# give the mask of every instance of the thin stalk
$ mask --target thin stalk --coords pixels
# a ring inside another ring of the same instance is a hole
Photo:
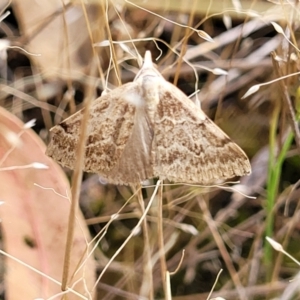
[[[142,284],[140,291],[140,296],[152,300],[154,299],[153,290],[153,274],[152,269],[151,250],[147,220],[147,218],[144,218],[142,222],[143,235],[144,239],[143,260],[144,258],[144,274]],[[140,205],[142,214],[146,213],[145,212],[144,200],[142,195],[142,191],[141,187],[139,187],[137,193],[138,201]]]
[[[167,282],[166,278],[167,270],[167,266],[165,256],[164,240],[163,229],[163,212],[162,214],[163,208],[163,199],[162,195],[163,189],[163,184],[161,184],[158,193],[158,204],[157,206],[158,210],[157,212],[158,220],[157,224],[158,236],[159,256],[160,260],[161,274],[164,293],[164,294],[167,298],[167,292],[168,294],[167,287]]]

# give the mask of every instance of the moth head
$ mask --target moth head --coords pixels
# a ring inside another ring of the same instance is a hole
[[[148,76],[155,77],[163,78],[163,77],[157,69],[155,64],[153,64],[152,59],[151,53],[148,49],[145,53],[144,60],[143,64],[140,70],[136,76],[134,80],[135,81],[136,81],[140,78]]]

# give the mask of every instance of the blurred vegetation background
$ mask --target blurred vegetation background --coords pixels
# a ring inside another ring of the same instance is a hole
[[[74,269],[78,269],[77,263],[86,246],[93,262],[84,262],[78,280],[84,284],[78,290],[84,299],[171,299],[165,287],[170,283],[172,299],[181,300],[223,297],[225,299],[300,299],[299,264],[300,256],[299,237],[299,177],[300,173],[299,96],[299,1],[202,1],[198,0],[170,1],[79,1],[67,1],[1,0],[0,5],[0,103],[1,108],[0,131],[0,187],[1,244],[0,287],[1,299],[31,299],[39,297],[47,299],[59,293],[59,284],[52,288],[45,274],[60,281],[68,214],[68,201],[58,198],[49,206],[55,194],[41,188],[43,195],[36,194],[35,182],[46,188],[52,188],[64,195],[69,186],[60,168],[43,155],[50,128],[83,107],[83,102],[88,90],[95,86],[93,100],[103,92],[133,80],[146,50],[150,50],[160,73],[193,99],[195,90],[205,113],[245,151],[251,160],[252,174],[235,183],[212,187],[166,184],[161,192],[163,224],[160,232],[157,227],[157,209],[159,200],[155,200],[146,217],[149,236],[147,246],[142,228],[133,235],[124,248],[120,248],[137,224],[143,213],[130,187],[109,185],[96,174],[84,174],[81,190],[80,205],[83,215],[80,228],[88,228],[84,236],[82,248],[73,263]],[[43,275],[24,275],[5,253],[12,255],[41,271]],[[50,170],[44,171],[30,165],[28,174],[16,167],[22,164],[30,164],[36,161],[51,165]],[[149,187],[142,190],[145,207],[153,194],[155,181],[148,181]],[[266,235],[278,242],[292,258],[272,247],[266,240]],[[163,255],[168,272],[176,271],[167,281],[162,271],[160,259]],[[16,142],[24,131],[41,146],[34,145],[28,140]],[[35,118],[34,132],[21,125]],[[163,236],[166,253],[159,252],[159,239]],[[146,276],[145,266],[150,263],[152,267],[150,282]],[[118,250],[122,250],[109,266],[108,261]],[[33,208],[33,204],[42,200],[44,207]],[[149,248],[151,259],[145,255],[145,246]],[[72,177],[72,171],[65,169],[68,179]],[[52,272],[51,264],[58,264],[57,270]],[[73,294],[70,299],[81,299],[78,295]],[[61,242],[55,240],[56,235],[61,237]],[[208,295],[214,286],[213,295]],[[103,270],[100,281],[96,281]]]

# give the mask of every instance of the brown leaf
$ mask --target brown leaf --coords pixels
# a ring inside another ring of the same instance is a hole
[[[24,129],[24,124],[13,115],[1,108],[0,117],[0,200],[4,202],[0,207],[0,214],[4,240],[5,252],[34,268],[56,280],[61,282],[69,210],[70,204],[66,194],[70,195],[68,181],[61,169],[49,158],[45,154],[45,145],[31,129]],[[60,285],[50,280],[18,262],[10,258],[6,258],[5,289],[6,299],[20,299],[20,294],[22,299],[47,298],[60,292]],[[71,262],[71,272],[75,271],[81,258],[85,253],[87,242],[90,238],[82,215],[78,212]],[[90,257],[76,275],[72,282],[81,279],[73,289],[86,296],[83,280],[89,290],[95,282],[95,261]],[[47,165],[49,169],[21,168],[17,167],[29,165],[36,162]],[[71,293],[69,299],[80,299]],[[41,186],[50,189],[42,189]]]

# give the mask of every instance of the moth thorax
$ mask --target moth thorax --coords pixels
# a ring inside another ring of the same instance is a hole
[[[151,111],[155,111],[157,106],[159,102],[159,80],[160,78],[152,76],[146,76],[143,78],[142,85],[143,96],[145,103],[146,108],[149,112]]]

